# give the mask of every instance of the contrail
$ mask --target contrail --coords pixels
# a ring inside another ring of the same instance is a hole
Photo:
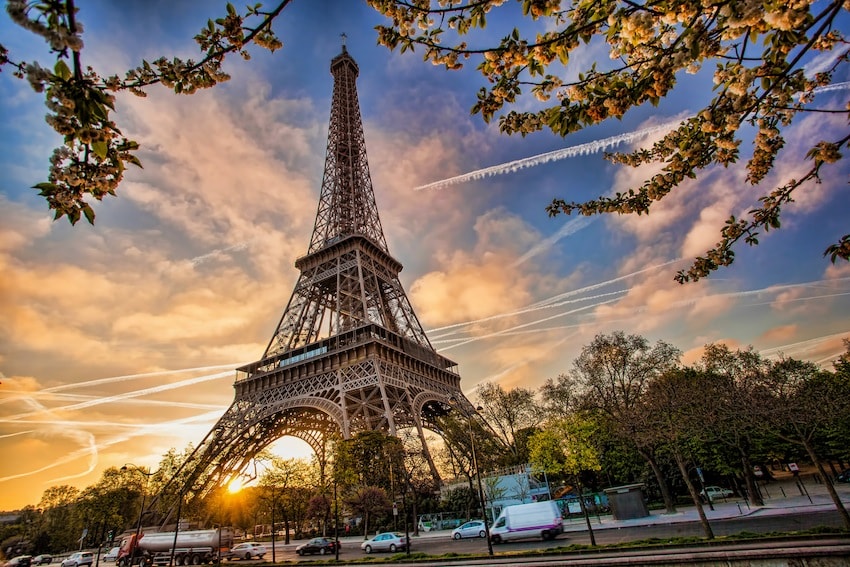
[[[515,268],[540,253],[546,250],[562,239],[575,233],[589,225],[599,217],[579,216],[571,219],[564,223],[562,227],[554,234],[545,239],[534,246],[517,259],[511,266]]]
[[[555,303],[531,306],[517,310],[512,312],[495,315],[480,319],[452,325],[448,327],[442,327],[445,329],[467,326],[501,318],[510,317],[527,313],[544,309],[553,308],[580,302],[589,301],[626,293],[631,289],[626,289],[597,295],[562,301]],[[435,338],[438,339],[457,334],[457,331],[449,333],[436,335]]]
[[[240,251],[246,249],[248,245],[247,241],[246,242],[238,243],[225,248],[215,249],[205,254],[189,259],[189,261],[194,267],[208,260],[213,258],[222,253],[234,251]]]
[[[231,372],[221,372],[221,373],[205,375],[188,379],[173,383],[160,385],[152,387],[95,399],[64,406],[54,409],[69,410],[78,410],[113,402],[125,400],[150,394],[159,393],[175,389],[193,385],[224,377],[230,376]],[[41,412],[28,412],[11,416],[5,419],[13,420],[31,416]]]
[[[760,289],[714,294],[681,300],[669,304],[667,310],[678,308],[696,303],[703,300],[715,298],[732,298],[745,297],[797,288],[819,286],[827,283],[845,281],[850,281],[850,277],[833,279],[766,287]],[[442,349],[447,350],[479,340],[491,338],[497,336],[506,336],[520,333],[519,329],[523,329],[556,318],[614,302],[617,298],[606,301],[599,302],[573,310],[541,318],[503,330],[475,337],[464,337],[457,339],[450,339],[451,334],[443,335],[441,340],[434,340],[434,344],[444,344],[450,342],[454,343]],[[850,295],[850,291],[841,293],[827,294],[802,298],[797,298],[787,301],[800,301],[827,298]],[[626,310],[634,316],[647,310],[647,306],[637,306]],[[544,332],[563,327],[548,327],[531,331],[532,332]],[[747,304],[746,306],[752,306],[756,304]]]
[[[517,329],[525,328],[531,326],[553,319],[577,313],[603,305],[617,301],[617,297],[609,300],[578,308],[546,317],[530,322],[499,331],[480,336],[470,338],[463,342],[448,346],[444,350],[449,350],[473,342],[506,334]]]
[[[437,333],[442,331],[475,324],[488,321],[494,319],[502,318],[552,306],[562,300],[589,291],[593,291],[602,287],[613,284],[646,272],[664,267],[682,260],[681,258],[677,258],[611,279],[574,290],[556,295],[530,305],[508,313],[499,314],[475,320],[462,322],[426,330],[427,334]],[[583,299],[593,299],[602,295],[585,298]],[[622,293],[621,290],[610,294]]]
[[[434,189],[441,189],[448,186],[497,175],[506,174],[548,163],[578,156],[594,154],[624,143],[629,143],[655,133],[672,129],[680,125],[686,118],[598,140],[500,164],[467,173],[416,187],[415,191]]]
[[[524,169],[552,162],[579,156],[594,154],[624,143],[629,143],[661,131],[670,130],[676,127],[693,116],[687,116],[682,119],[598,140],[500,164],[473,171],[468,173],[418,186],[414,190],[442,189],[448,186],[502,174],[511,173]],[[816,88],[813,92],[817,94],[838,90],[844,90],[850,88],[850,82],[842,82]]]
[[[767,356],[780,353],[790,349],[792,351],[800,347],[806,348],[807,347],[838,338],[846,337],[850,338],[848,335],[849,331],[845,331],[829,335],[826,335],[803,341],[788,344],[761,350],[760,354]]]
[[[104,384],[124,381],[138,378],[151,377],[173,374],[178,374],[190,372],[215,370],[222,368],[228,368],[233,369],[245,363],[237,363],[235,364],[227,364],[207,366],[175,370],[166,370],[124,375],[71,383],[43,389],[42,392],[53,392],[82,387],[87,386],[95,386]]]

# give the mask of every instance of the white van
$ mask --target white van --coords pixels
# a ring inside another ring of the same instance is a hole
[[[515,505],[504,508],[490,530],[491,541],[496,543],[524,538],[540,538],[544,540],[553,539],[563,532],[563,524],[560,510],[554,500],[534,503]]]

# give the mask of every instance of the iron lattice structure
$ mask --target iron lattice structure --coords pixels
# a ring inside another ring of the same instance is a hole
[[[416,430],[435,477],[440,478],[425,444],[424,429],[438,430],[435,420],[451,397],[472,408],[460,390],[460,378],[454,362],[438,354],[429,342],[398,277],[403,265],[390,255],[382,229],[371,182],[356,87],[359,68],[344,46],[342,53],[330,62],[334,85],[325,167],[315,224],[307,254],[294,262],[301,273],[271,341],[260,360],[237,369],[234,401],[178,473],[183,492],[197,495],[226,481],[228,476],[248,468],[253,457],[269,443],[288,435],[304,439],[321,459],[325,459],[328,439],[338,435],[345,439],[360,431],[383,430],[394,436],[401,429]]]

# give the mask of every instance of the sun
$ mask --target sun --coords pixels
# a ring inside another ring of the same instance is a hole
[[[242,479],[237,477],[237,478],[232,479],[229,483],[227,488],[229,493],[234,494],[239,492],[243,488],[243,484]]]

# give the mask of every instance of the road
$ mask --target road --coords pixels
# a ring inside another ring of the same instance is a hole
[[[731,519],[713,520],[711,526],[716,536],[732,535],[745,531],[756,533],[802,530],[818,526],[841,527],[841,519],[835,510],[790,515],[746,516]],[[678,523],[594,530],[597,545],[605,545],[645,539],[696,536],[700,537],[704,535],[699,522],[682,522]],[[435,555],[452,552],[459,553],[487,553],[486,541],[480,539],[450,540],[447,532],[446,537],[426,537],[413,539],[413,550]],[[576,532],[572,531],[562,535],[554,541],[526,541],[495,545],[494,552],[552,548],[572,544],[591,544],[587,531]],[[276,561],[290,561],[307,562],[317,559],[326,559],[331,556],[318,556],[298,557],[294,550],[298,542],[294,542],[288,546],[276,545]],[[359,549],[359,541],[343,541],[340,559],[355,559],[366,555]],[[264,559],[271,561],[270,551]]]

